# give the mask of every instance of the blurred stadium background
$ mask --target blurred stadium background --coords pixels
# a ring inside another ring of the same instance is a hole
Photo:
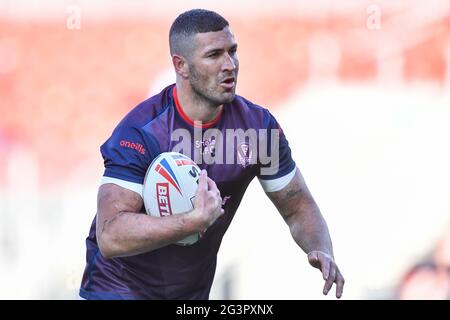
[[[344,299],[444,299],[450,297],[450,1],[420,1],[358,0],[336,1],[279,0],[273,1],[126,1],[50,1],[0,0],[0,267],[1,299],[76,299],[85,260],[85,239],[96,209],[96,192],[103,168],[99,147],[122,117],[139,102],[175,80],[168,52],[167,35],[171,22],[182,11],[195,7],[217,10],[229,20],[239,42],[240,70],[238,93],[268,108],[277,116],[288,138],[296,160],[328,223],[334,243],[335,256],[346,279]],[[322,295],[323,282],[319,273],[308,265],[306,257],[290,238],[288,229],[255,180],[251,185],[222,244],[211,299],[334,299]]]

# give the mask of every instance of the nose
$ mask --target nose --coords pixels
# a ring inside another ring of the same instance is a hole
[[[236,69],[237,65],[237,60],[231,56],[227,53],[225,56],[225,60],[222,67],[223,71],[233,71]]]

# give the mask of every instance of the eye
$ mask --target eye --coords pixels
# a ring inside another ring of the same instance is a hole
[[[233,56],[236,55],[237,51],[237,45],[232,46],[229,50],[229,54]]]
[[[216,52],[213,52],[207,55],[208,58],[215,58],[219,56],[219,52],[215,51]]]

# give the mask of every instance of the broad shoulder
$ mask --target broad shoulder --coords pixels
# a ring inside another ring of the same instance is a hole
[[[267,127],[270,120],[273,117],[268,109],[245,98],[237,94],[232,104],[233,110],[232,111],[253,124],[258,123],[262,127]]]

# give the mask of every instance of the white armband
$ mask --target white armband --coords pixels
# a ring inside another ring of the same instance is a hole
[[[261,185],[265,192],[273,192],[278,191],[282,189],[286,186],[288,185],[295,175],[297,168],[295,167],[291,172],[279,178],[274,179],[270,180],[266,180],[261,178],[258,178],[259,181]]]
[[[109,183],[115,184],[128,190],[133,191],[137,193],[142,197],[143,191],[143,185],[138,183],[135,183],[123,180],[117,178],[113,178],[105,176],[103,176],[101,180],[100,185],[106,184]]]

